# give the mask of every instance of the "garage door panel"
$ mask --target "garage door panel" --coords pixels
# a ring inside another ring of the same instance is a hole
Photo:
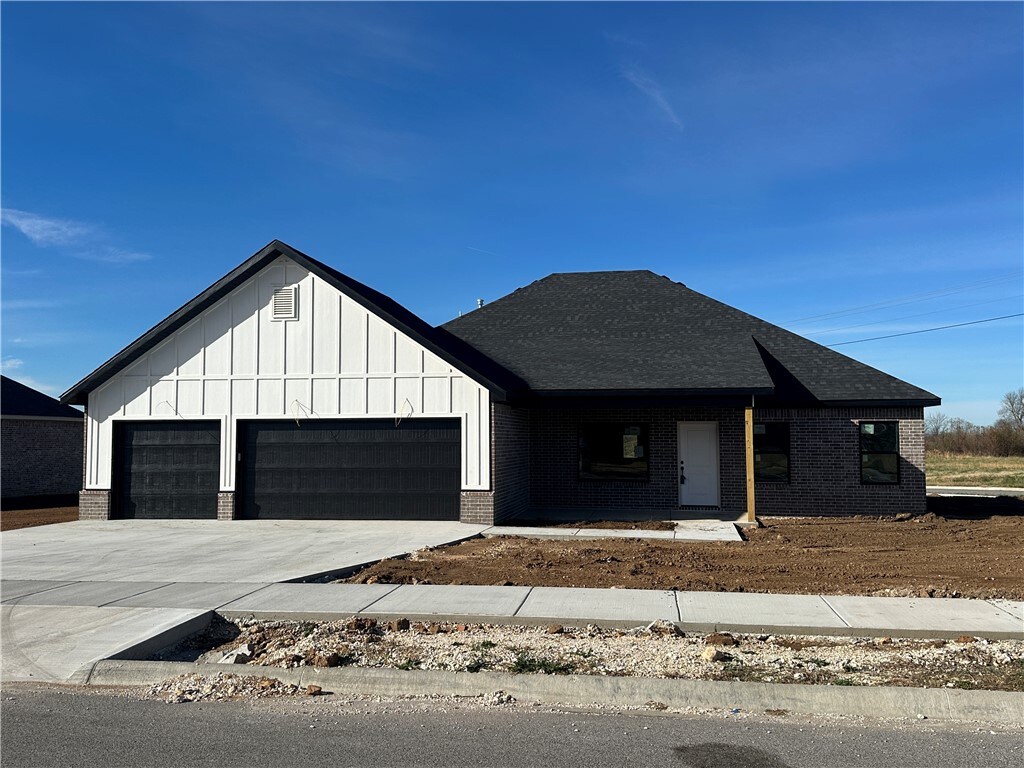
[[[460,425],[457,419],[406,420],[395,426],[393,420],[360,420],[317,422],[249,422],[241,424],[240,445],[244,446],[242,472],[242,507],[246,517],[308,519],[458,519],[461,457]]]
[[[115,469],[114,496],[114,512],[117,517],[141,518],[215,519],[217,510],[217,495],[219,484],[220,440],[218,422],[126,422],[118,425],[117,435],[118,457]]]

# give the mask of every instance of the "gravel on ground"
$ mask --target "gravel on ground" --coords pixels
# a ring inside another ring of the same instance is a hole
[[[233,664],[286,668],[309,666],[447,670],[469,672],[490,671],[525,674],[577,674],[836,685],[901,686],[1024,691],[1024,641],[961,637],[954,641],[924,639],[827,637],[717,633],[685,635],[672,623],[656,622],[629,630],[555,625],[545,627],[416,622],[400,619],[385,623],[361,616],[333,622],[268,621],[249,618],[230,621],[218,617],[211,627],[153,658],[225,664],[227,673]]]

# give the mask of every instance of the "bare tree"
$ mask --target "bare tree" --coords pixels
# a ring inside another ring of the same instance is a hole
[[[941,435],[947,432],[949,427],[950,417],[938,411],[926,414],[924,422],[924,433],[926,436],[933,437]]]
[[[1007,393],[1003,396],[998,414],[1001,419],[1005,419],[1016,427],[1024,429],[1024,387]]]

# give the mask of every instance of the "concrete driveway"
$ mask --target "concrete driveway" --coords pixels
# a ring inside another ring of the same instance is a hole
[[[488,527],[452,522],[388,521],[225,521],[126,520],[120,521],[81,521],[5,532],[0,540],[2,555],[0,570],[3,580],[70,582],[214,582],[261,583],[286,581],[372,562],[424,548],[468,539]]]

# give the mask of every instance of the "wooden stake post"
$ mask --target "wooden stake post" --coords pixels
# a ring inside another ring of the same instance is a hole
[[[746,506],[747,522],[752,523],[756,522],[755,513],[754,480],[753,419],[753,407],[748,405],[745,409],[745,454],[746,476]]]

